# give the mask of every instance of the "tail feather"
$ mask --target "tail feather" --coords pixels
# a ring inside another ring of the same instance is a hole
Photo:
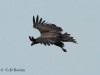
[[[63,34],[62,37],[62,41],[67,42],[72,42],[77,44],[77,41],[75,39],[74,40],[72,36],[69,35],[71,34],[68,34],[67,32]]]

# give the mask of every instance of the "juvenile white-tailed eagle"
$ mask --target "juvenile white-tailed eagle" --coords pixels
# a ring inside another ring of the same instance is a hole
[[[76,43],[78,42],[74,40],[76,39],[72,39],[74,38],[70,36],[71,35],[67,33],[67,32],[63,34],[62,35],[62,31],[63,31],[61,27],[56,26],[55,24],[47,23],[46,24],[45,19],[43,22],[41,17],[40,20],[38,14],[35,20],[35,18],[33,15],[33,28],[34,28],[38,29],[41,34],[38,38],[34,39],[34,37],[33,36],[29,36],[30,41],[32,41],[31,46],[39,43],[42,44],[46,45],[44,46],[49,45],[50,47],[50,43],[52,46],[53,44],[57,46],[61,47],[64,52],[67,52],[67,50],[62,47],[64,47],[64,43],[62,42],[71,42]]]

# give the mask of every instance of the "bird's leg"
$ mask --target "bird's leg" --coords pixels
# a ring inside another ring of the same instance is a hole
[[[67,52],[67,50],[62,47],[62,50],[65,52]]]

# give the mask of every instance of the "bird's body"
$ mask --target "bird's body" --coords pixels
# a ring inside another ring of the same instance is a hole
[[[53,46],[53,44],[57,46],[61,47],[64,52],[66,52],[66,49],[63,48],[64,47],[64,43],[62,42],[69,42],[78,43],[74,40],[76,39],[72,39],[74,38],[70,36],[71,35],[67,33],[67,32],[63,34],[62,35],[62,31],[63,31],[61,27],[59,27],[54,24],[45,23],[45,19],[43,22],[41,17],[39,21],[39,18],[37,14],[36,20],[35,22],[35,18],[33,15],[33,28],[35,28],[39,30],[41,34],[38,38],[34,39],[34,37],[30,37],[29,35],[29,38],[32,42],[31,46],[35,44],[42,43],[40,44],[49,45],[49,47],[51,43]]]

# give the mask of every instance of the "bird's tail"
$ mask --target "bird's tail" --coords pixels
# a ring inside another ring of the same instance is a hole
[[[67,42],[72,42],[77,44],[77,41],[75,39],[74,40],[72,36],[69,35],[71,34],[68,34],[67,32],[63,34],[62,37],[62,41]]]

